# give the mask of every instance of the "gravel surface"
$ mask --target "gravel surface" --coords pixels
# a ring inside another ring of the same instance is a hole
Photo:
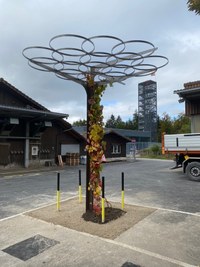
[[[112,209],[110,208],[106,209],[105,216],[106,222],[101,224],[98,220],[94,220],[94,214],[85,214],[85,207],[84,198],[82,203],[79,203],[78,198],[74,198],[69,200],[68,200],[61,203],[61,210],[57,211],[55,204],[26,213],[26,215],[46,221],[54,224],[59,225],[76,230],[81,232],[85,232],[90,234],[99,236],[105,238],[114,239],[122,233],[133,226],[156,210],[152,208],[143,207],[132,205],[126,205],[122,212],[120,203],[111,203]]]

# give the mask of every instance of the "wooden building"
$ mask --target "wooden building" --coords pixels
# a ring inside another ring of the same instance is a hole
[[[66,153],[83,153],[85,142],[83,136],[76,132],[64,118],[68,118],[67,114],[52,112],[47,109],[32,99],[10,84],[2,78],[0,78],[0,165],[5,165],[11,166],[20,165],[26,167],[33,165],[42,165],[48,162],[51,163],[57,162],[58,158],[58,155],[66,155]]]
[[[174,91],[174,93],[178,94],[180,98],[179,101],[180,102],[185,102],[185,114],[190,117],[191,121],[191,132],[194,133],[200,132],[200,81],[195,81],[193,82],[189,82],[184,84],[184,88],[179,90]]]
[[[126,157],[126,145],[129,141],[130,143],[130,139],[119,134],[113,130],[105,129],[104,140],[106,142],[106,146],[105,157],[108,158],[121,158]]]
[[[103,140],[106,142],[105,158],[119,158],[126,157],[126,144],[131,141],[131,139],[122,135],[115,131],[115,129],[106,129],[105,127],[105,132]],[[83,136],[86,138],[87,131],[86,126],[74,126],[76,127],[72,127]]]

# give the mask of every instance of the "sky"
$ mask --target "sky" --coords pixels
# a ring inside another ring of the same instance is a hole
[[[157,71],[155,76],[135,77],[126,80],[124,85],[115,82],[112,87],[107,87],[102,99],[104,120],[109,119],[111,115],[120,116],[125,121],[132,118],[133,114],[138,107],[138,83],[148,80],[157,81],[157,95],[158,115],[162,116],[165,112],[173,118],[184,111],[184,103],[178,103],[178,95],[174,94],[174,90],[182,89],[185,82],[200,80],[200,16],[187,10],[187,0],[58,0],[50,0],[46,1],[40,0],[0,0],[1,13],[0,18],[0,38],[1,42],[0,51],[0,76],[18,89],[51,111],[69,114],[68,122],[72,123],[80,119],[86,119],[86,93],[81,84],[60,79],[51,73],[35,70],[30,67],[27,60],[22,54],[23,49],[30,46],[48,46],[50,39],[55,36],[63,34],[74,34],[86,37],[101,35],[112,35],[125,41],[132,40],[143,40],[153,43],[157,49],[156,54],[169,58],[169,64]]]

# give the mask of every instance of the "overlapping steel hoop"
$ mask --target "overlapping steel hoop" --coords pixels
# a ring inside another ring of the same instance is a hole
[[[31,46],[24,49],[23,52],[24,57],[28,59],[28,64],[33,68],[42,71],[53,72],[60,78],[73,81],[81,84],[85,87],[87,80],[87,74],[92,75],[95,83],[98,84],[105,84],[117,82],[122,82],[127,79],[133,77],[144,76],[155,73],[158,69],[163,67],[168,64],[168,59],[164,56],[153,54],[157,49],[152,43],[142,40],[134,40],[124,41],[116,37],[105,35],[95,36],[88,38],[79,35],[71,34],[64,34],[53,37],[50,41],[48,47],[40,46]]]

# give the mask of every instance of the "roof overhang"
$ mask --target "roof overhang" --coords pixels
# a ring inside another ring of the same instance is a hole
[[[40,110],[24,108],[19,107],[11,106],[0,105],[0,116],[3,117],[11,117],[35,120],[43,121],[46,120],[52,120],[57,119],[68,118],[68,114],[60,113],[53,112]]]
[[[110,129],[105,129],[105,135],[112,134],[114,134],[127,141],[128,142],[132,141],[131,140],[131,139],[118,133],[117,131]]]
[[[200,87],[195,88],[185,89],[175,90],[174,93],[178,94],[180,98],[179,102],[182,102],[186,100],[199,101],[200,99]]]

